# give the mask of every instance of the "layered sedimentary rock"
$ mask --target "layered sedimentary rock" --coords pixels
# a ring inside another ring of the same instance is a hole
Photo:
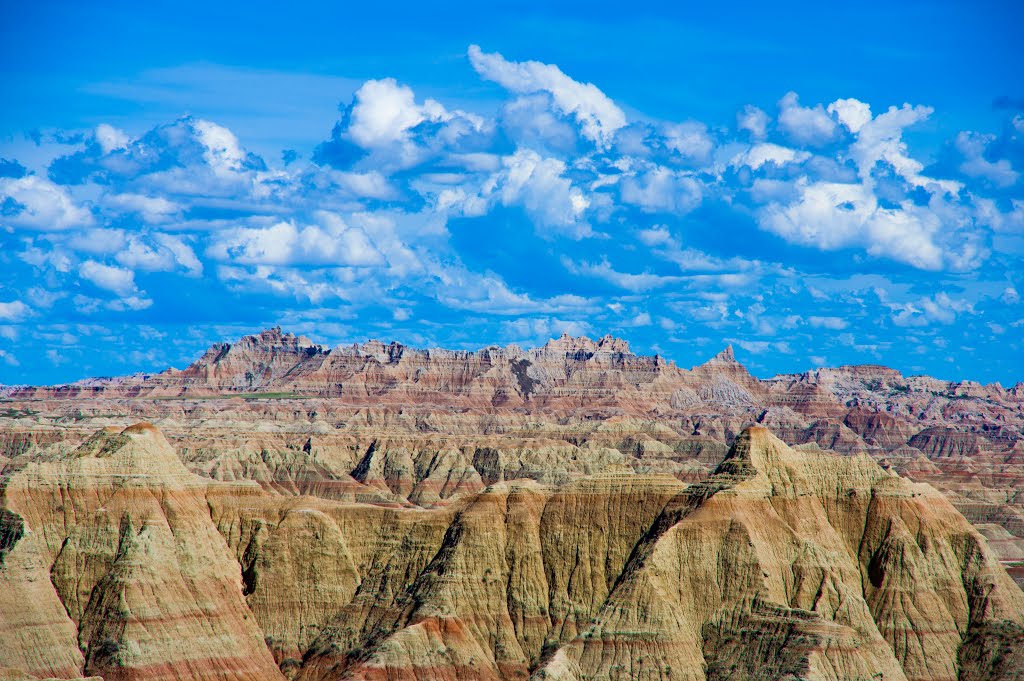
[[[3,471],[0,588],[0,665],[40,676],[74,677],[94,674],[108,679],[163,678],[227,679],[274,678],[277,672],[260,630],[242,597],[240,569],[211,519],[206,501],[206,481],[188,472],[160,433],[150,424],[140,424],[118,431],[100,431],[76,448],[58,449],[45,456],[24,455],[11,460]]]
[[[1024,595],[1002,568],[983,536],[935,489],[886,471],[866,455],[844,457],[815,448],[793,449],[757,425],[744,430],[709,477],[689,485],[670,475],[639,474],[620,462],[560,484],[507,479],[454,494],[448,504],[423,506],[288,495],[248,482],[209,482],[188,472],[152,425],[96,432],[80,446],[58,446],[14,459],[4,470],[1,665],[37,675],[165,678],[440,679],[711,679],[744,678],[891,679],[1011,678],[1022,671],[1014,650],[1024,634]]]
[[[658,357],[639,357],[621,340],[559,338],[538,349],[490,348],[476,352],[427,351],[374,342],[330,350],[274,329],[211,349],[187,369],[46,388],[4,388],[0,445],[0,677],[208,678],[397,679],[870,679],[1003,679],[1021,673],[1022,595],[1007,571],[1024,581],[1024,475],[1024,391],[907,376],[883,367],[840,367],[759,381],[727,350],[689,371]]]
[[[218,480],[250,479],[278,492],[354,500],[375,496],[398,503],[445,504],[455,490],[470,490],[481,483],[524,476],[544,482],[564,481],[584,471],[591,473],[616,459],[640,472],[665,472],[689,482],[710,474],[724,450],[747,424],[762,423],[790,444],[811,444],[847,454],[866,452],[905,475],[938,486],[967,514],[992,517],[1016,538],[1024,537],[1009,520],[1024,511],[1016,493],[1024,479],[1024,388],[908,377],[883,366],[846,366],[758,380],[737,362],[730,348],[688,371],[659,356],[635,356],[623,340],[561,337],[535,349],[489,347],[475,352],[418,349],[375,341],[329,349],[274,328],[232,343],[217,343],[186,369],[86,381],[63,386],[0,388],[8,407],[0,418],[0,457],[10,458],[29,447],[44,447],[56,440],[83,438],[98,425],[124,426],[143,418],[159,423],[191,471]],[[960,505],[965,498],[991,506],[987,510]],[[375,439],[380,444],[359,467]]]
[[[1011,582],[979,534],[934,490],[888,474],[866,457],[846,458],[793,451],[762,428],[746,430],[712,478],[685,490],[671,502],[637,550],[619,585],[590,628],[549,659],[540,676],[548,679],[618,678],[863,678],[954,679],[974,673],[973,661],[959,660],[965,632],[999,640],[976,647],[1010,645],[1024,618],[1024,594]]]

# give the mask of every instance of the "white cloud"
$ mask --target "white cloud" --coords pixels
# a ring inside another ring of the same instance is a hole
[[[638,231],[638,237],[641,242],[650,247],[663,246],[673,244],[674,240],[669,231],[665,226],[661,225],[654,226],[656,227]]]
[[[416,103],[413,89],[390,78],[366,81],[355,93],[344,135],[361,148],[375,152],[375,177],[372,172],[363,178],[349,177],[344,181],[350,189],[368,189],[373,192],[370,196],[381,192],[380,168],[409,167],[422,161],[430,152],[428,146],[432,145],[440,151],[456,146],[462,137],[485,132],[490,124],[480,116],[459,110],[450,111],[434,99],[427,99],[421,104]],[[432,123],[441,126],[427,136],[414,136],[414,130],[423,123]]]
[[[65,242],[67,246],[75,251],[93,254],[111,254],[123,248],[127,242],[127,236],[124,230],[105,228],[92,228],[82,231],[77,231],[70,234]]]
[[[761,226],[791,242],[829,250],[852,246],[863,246],[874,255],[891,257],[924,269],[940,269],[943,261],[941,249],[934,243],[932,236],[938,226],[937,221],[911,211],[881,208],[873,194],[861,184],[817,183],[802,183],[799,201],[785,206],[770,204],[759,213]]]
[[[384,175],[378,171],[374,170],[362,173],[350,172],[337,172],[332,176],[337,179],[338,183],[357,197],[369,198],[385,200],[397,198],[398,192]]]
[[[175,202],[163,197],[155,197],[132,193],[113,194],[105,198],[104,205],[113,208],[119,212],[131,212],[138,213],[147,223],[163,223],[182,210],[182,206]]]
[[[833,316],[810,316],[806,319],[809,325],[816,328],[822,328],[832,330],[839,330],[844,329],[848,326],[848,322],[842,318]]]
[[[34,306],[42,308],[51,308],[57,301],[66,296],[66,293],[61,291],[52,291],[39,287],[33,287],[27,290],[27,298]]]
[[[872,168],[880,161],[887,163],[900,175],[914,184],[921,185],[936,181],[919,177],[924,165],[909,156],[906,144],[902,139],[903,130],[928,118],[933,110],[929,107],[904,105],[900,108],[891,107],[884,113],[863,124],[857,132],[857,138],[849,150],[849,155],[857,164],[859,174],[863,181],[870,182]],[[948,191],[956,191],[952,183],[942,183]]]
[[[21,301],[16,300],[9,302],[0,302],[0,320],[9,322],[20,321],[27,317],[31,313],[31,309]]]
[[[954,143],[955,147],[963,155],[964,160],[959,167],[960,171],[971,177],[981,177],[989,180],[998,187],[1008,187],[1014,185],[1020,177],[1020,173],[1014,170],[1008,160],[1000,159],[993,161],[987,160],[984,155],[995,136],[964,131],[958,134]]]
[[[923,326],[933,323],[951,324],[960,313],[974,313],[973,305],[966,300],[953,298],[943,292],[931,297],[924,297],[914,302],[904,303],[887,303],[893,312],[891,316],[893,323],[899,326]]]
[[[429,99],[421,106],[416,104],[413,90],[407,86],[400,85],[392,78],[380,80],[368,80],[356,91],[354,104],[351,111],[351,120],[348,131],[349,138],[364,148],[372,148],[409,140],[409,130],[427,120],[439,122],[448,114],[442,106],[434,100]]]
[[[750,341],[751,340],[730,339],[729,342],[735,344],[744,350],[753,354],[761,355],[773,350],[785,354],[791,354],[793,351],[788,342]]]
[[[57,272],[66,273],[71,271],[72,263],[71,259],[68,254],[59,249],[55,248],[45,251],[43,249],[29,245],[23,252],[19,253],[19,258],[29,264],[41,269],[51,268]]]
[[[780,111],[778,119],[779,128],[798,144],[817,146],[831,141],[835,135],[836,124],[820,104],[814,107],[804,107],[799,105],[798,96],[795,92],[789,92],[778,103]]]
[[[666,212],[680,214],[688,213],[700,205],[702,198],[702,189],[699,182],[683,173],[673,171],[661,166],[657,166],[637,176],[626,177],[621,184],[621,197],[623,202],[638,206],[648,212]]]
[[[325,211],[317,213],[319,224],[301,226],[291,221],[281,221],[266,227],[243,227],[224,230],[213,237],[206,254],[220,261],[248,265],[294,265],[375,266],[383,263],[383,257],[363,230],[348,225],[337,215]]]
[[[67,358],[55,349],[50,349],[45,352],[48,361],[55,367],[68,362]]]
[[[787,205],[772,203],[760,210],[758,218],[761,227],[778,235],[790,242],[830,250],[849,247],[862,247],[871,255],[901,261],[921,269],[936,270],[942,269],[965,270],[976,268],[987,255],[987,251],[973,240],[951,229],[936,212],[937,205],[920,206],[908,200],[893,208],[882,206],[872,191],[866,185],[824,182],[811,183],[801,180],[795,185],[799,191],[799,199]]]
[[[665,146],[690,162],[701,164],[708,161],[714,148],[714,144],[707,131],[707,125],[698,122],[690,121],[683,123],[668,125],[663,128],[662,133]]]
[[[770,162],[778,166],[793,162],[801,162],[811,157],[809,152],[790,148],[771,143],[761,143],[752,146],[737,154],[731,159],[730,164],[735,167],[748,166],[753,170],[758,170],[765,164]]]
[[[675,276],[658,275],[646,272],[638,274],[621,272],[614,269],[606,259],[597,264],[585,262],[576,263],[567,257],[562,257],[562,264],[573,274],[589,276],[604,280],[618,287],[635,292],[642,292],[657,288],[681,281],[683,277]]]
[[[6,350],[0,349],[0,360],[7,364],[11,366],[20,366],[20,362],[18,361],[16,357]]]
[[[552,110],[550,95],[543,93],[533,95],[523,95],[505,105],[502,110],[501,125],[517,146],[538,149],[551,149],[571,153],[576,146],[578,137],[577,129],[573,121]]]
[[[581,127],[583,135],[602,148],[608,148],[615,132],[626,125],[626,116],[619,107],[593,84],[577,82],[564,74],[558,67],[534,61],[522,62],[509,62],[499,53],[485,53],[476,45],[470,45],[468,55],[475,70],[483,77],[498,83],[511,92],[523,95],[539,92],[549,93],[557,110],[564,115],[573,115]]]
[[[112,151],[124,148],[129,144],[130,138],[125,132],[106,123],[102,123],[97,126],[94,133],[95,138],[102,151],[106,154]]]
[[[180,267],[192,275],[202,274],[203,266],[190,246],[180,236],[158,233],[151,235],[149,244],[142,236],[133,236],[128,239],[127,246],[116,254],[115,258],[118,263],[133,270],[170,272]]]
[[[183,237],[159,233],[153,235],[153,238],[161,248],[165,249],[172,254],[176,263],[192,275],[197,275],[201,274],[203,270],[203,266],[193,250],[185,241]]]
[[[131,270],[102,264],[92,260],[88,260],[81,264],[79,271],[80,276],[94,284],[98,287],[112,292],[121,296],[126,297],[135,292],[134,272]]]
[[[853,98],[847,99],[840,99],[830,104],[827,108],[828,113],[832,114],[849,130],[854,133],[859,132],[867,123],[871,121],[872,117],[869,105]]]
[[[0,217],[0,224],[6,223],[18,227],[41,230],[61,230],[92,225],[95,220],[88,209],[77,204],[66,189],[36,175],[27,175],[18,179],[0,178],[0,205],[8,200],[16,206],[16,210],[9,210],[7,215]]]
[[[672,236],[666,227],[662,226],[638,231],[638,237],[641,242],[652,249],[652,254],[662,259],[675,264],[683,271],[719,271],[728,269],[737,270],[746,270],[755,268],[759,263],[738,258],[731,258],[727,260],[715,257],[696,249],[683,247],[681,241]]]
[[[595,306],[592,300],[572,294],[564,294],[545,299],[535,299],[528,295],[514,291],[502,280],[493,274],[481,275],[458,268],[451,268],[440,278],[442,286],[435,299],[451,308],[501,315],[546,314],[581,314]]]
[[[534,151],[520,149],[515,154],[502,158],[503,170],[491,176],[483,187],[482,198],[495,197],[505,206],[521,205],[539,226],[548,227],[578,239],[592,235],[592,230],[582,217],[590,203],[579,188],[573,186],[571,181],[564,176],[566,165],[559,159],[542,157]]]
[[[228,177],[241,170],[246,154],[242,149],[237,138],[229,129],[206,120],[196,119],[193,124],[197,139],[204,149],[203,156],[215,175]]]
[[[152,307],[153,300],[139,296],[132,295],[116,300],[109,301],[104,305],[109,309],[115,311],[138,311]]]
[[[744,130],[749,132],[752,138],[757,139],[763,139],[767,133],[767,126],[769,122],[769,117],[764,111],[757,107],[752,105],[746,105],[741,113],[737,113],[737,125],[740,130]]]
[[[628,325],[634,327],[643,327],[652,325],[653,321],[651,315],[647,312],[640,312],[628,321]]]

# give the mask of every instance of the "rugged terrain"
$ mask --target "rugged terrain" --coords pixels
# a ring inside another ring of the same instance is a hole
[[[621,339],[560,338],[538,349],[422,350],[375,342],[330,350],[273,328],[232,344],[216,344],[189,368],[59,386],[0,389],[0,678],[141,678],[461,679],[1002,679],[1024,675],[1024,595],[1012,579],[1024,556],[1024,383],[1010,388],[909,377],[880,366],[840,367],[758,381],[727,350],[689,371],[659,357],[636,356]]]

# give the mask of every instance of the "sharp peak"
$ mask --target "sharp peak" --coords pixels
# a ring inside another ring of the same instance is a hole
[[[603,336],[595,340],[585,335],[574,337],[564,331],[561,336],[556,339],[552,339],[536,350],[583,350],[595,352],[602,351],[632,354],[628,341],[609,334]]]
[[[722,350],[704,362],[698,365],[694,368],[713,366],[729,365],[732,366],[742,366],[736,359],[732,345],[730,343]]]
[[[299,347],[320,347],[307,337],[302,335],[297,335],[289,331],[283,331],[281,325],[276,325],[264,329],[258,333],[246,334],[233,343],[227,343],[225,344],[236,345],[248,342],[261,342],[269,344],[274,344],[293,343]],[[225,343],[215,344],[216,345],[224,345]]]
[[[779,465],[791,455],[791,449],[768,428],[761,425],[753,424],[746,427],[736,438],[716,472],[747,474],[757,471],[764,472],[771,468]]]

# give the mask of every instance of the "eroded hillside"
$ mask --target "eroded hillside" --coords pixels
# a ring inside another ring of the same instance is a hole
[[[725,352],[689,371],[657,357],[637,357],[621,340],[562,339],[535,350],[512,348],[456,353],[371,344],[331,351],[273,329],[211,350],[186,370],[51,388],[7,388],[0,435],[0,678],[220,679],[1001,679],[1023,674],[1024,595],[1010,576],[1024,556],[1022,388],[943,383],[878,367],[846,367],[760,381]]]
[[[506,479],[459,493],[437,507],[277,493],[252,482],[220,482],[189,473],[157,428],[141,423],[121,431],[101,430],[77,447],[56,445],[14,458],[4,469],[0,665],[38,676],[133,678],[461,679],[582,679],[869,678],[881,670],[890,679],[993,678],[993,650],[1004,667],[1024,632],[1024,594],[1010,579],[983,537],[935,489],[902,478],[863,455],[845,457],[816,450],[793,450],[760,426],[745,429],[709,478],[688,486],[669,474],[640,474],[618,463],[562,483]]]

